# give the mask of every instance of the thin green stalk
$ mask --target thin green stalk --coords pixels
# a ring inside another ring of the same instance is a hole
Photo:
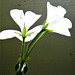
[[[35,37],[28,45],[27,48],[25,55],[25,57],[26,57],[30,47],[31,47],[33,43],[36,39],[43,31],[41,30]]]
[[[21,58],[23,57],[24,51],[24,46],[25,44],[24,40],[25,42],[25,37],[23,37],[22,45],[21,54]]]
[[[30,49],[29,49],[27,54],[26,57],[27,58],[31,52],[34,47],[41,38],[47,31],[46,31],[42,32],[42,33],[39,37],[34,43]]]

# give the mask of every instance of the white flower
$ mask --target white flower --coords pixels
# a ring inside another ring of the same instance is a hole
[[[64,16],[66,13],[66,11],[63,7],[59,6],[55,7],[57,6],[52,6],[48,1],[47,4],[47,17],[46,24],[49,24],[47,28],[47,29],[52,30],[54,30],[52,31],[60,34],[68,36],[71,36],[70,32],[69,31],[69,30],[72,26],[72,24],[70,20],[66,18],[64,18]]]
[[[23,10],[19,10],[19,9],[14,9],[10,11],[10,14],[14,21],[17,23],[21,30],[21,32],[16,30],[4,30],[4,31],[0,32],[0,38],[2,41],[3,39],[9,39],[9,38],[17,37],[20,40],[22,41],[23,39],[22,39],[22,36],[20,36],[19,34],[22,34],[23,28],[25,27],[27,32],[26,34],[32,33],[30,36],[28,36],[25,38],[25,42],[31,41],[30,40],[32,40],[36,35],[42,29],[42,25],[37,26],[32,29],[30,31],[29,28],[41,17],[41,15],[38,15],[30,11],[28,11],[25,13],[25,16],[23,12]],[[19,34],[16,34],[16,33],[19,33]],[[15,32],[17,32],[15,33]],[[33,32],[33,33],[32,32]]]

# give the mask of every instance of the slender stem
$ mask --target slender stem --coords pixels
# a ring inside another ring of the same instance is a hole
[[[24,40],[25,42],[25,37],[23,37],[22,45],[21,56],[22,59],[24,52],[24,47],[25,43]]]
[[[47,31],[46,31],[42,32],[42,33],[39,37],[34,43],[30,49],[29,49],[27,54],[26,57],[27,58],[31,52],[34,47],[41,38]]]
[[[30,47],[31,47],[33,43],[36,39],[42,32],[41,30],[30,43],[28,44],[27,49],[25,54],[25,58],[26,57]]]

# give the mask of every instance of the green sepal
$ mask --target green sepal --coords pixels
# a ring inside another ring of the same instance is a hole
[[[28,70],[28,65],[26,63],[26,66],[24,68],[24,73],[25,75]]]
[[[26,75],[27,70],[28,72],[28,67],[27,63],[24,62],[24,63],[21,69],[21,72],[24,72]]]
[[[27,62],[22,62],[21,66],[22,64],[21,68],[21,72],[24,72],[26,75],[26,73],[28,70]]]
[[[17,73],[20,69],[21,65],[19,62],[19,68],[18,66]]]
[[[22,34],[17,32],[14,33],[21,35],[19,36],[22,36]]]
[[[31,34],[35,33],[33,32],[26,34],[26,36],[31,36]]]
[[[44,24],[42,29],[45,30],[48,26],[49,25],[48,22],[45,26]]]
[[[22,37],[26,37],[26,33],[27,33],[25,25],[22,32]]]
[[[21,71],[22,73],[24,71],[24,67],[26,67],[26,63],[24,62],[22,66]]]
[[[49,32],[53,32],[53,30],[45,29],[45,30]]]
[[[30,60],[30,57],[28,57],[27,60]]]
[[[21,59],[19,58],[15,66],[15,71],[17,71],[20,67],[20,65]]]
[[[46,24],[47,18],[44,22],[44,26]]]
[[[16,71],[16,75],[22,75],[22,71],[21,73],[20,69],[17,73]]]
[[[15,66],[15,71],[17,71],[19,67],[19,62],[17,62]]]

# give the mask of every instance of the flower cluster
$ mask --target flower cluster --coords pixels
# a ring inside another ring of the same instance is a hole
[[[61,6],[57,6],[57,7],[50,4],[50,2],[47,2],[47,17],[43,24],[44,25],[39,25],[31,29],[28,29],[42,16],[37,14],[36,14],[31,11],[28,11],[24,14],[23,10],[15,9],[11,10],[10,13],[10,14],[13,19],[17,24],[20,28],[21,30],[21,31],[9,29],[10,30],[5,30],[1,32],[0,33],[0,40],[8,39],[11,38],[16,37],[20,40],[22,41],[22,47],[21,56],[18,61],[15,67],[17,72],[16,75],[22,75],[23,70],[25,74],[27,70],[27,60],[29,59],[29,55],[31,52],[33,48],[43,35],[47,32],[53,32],[58,33],[62,35],[68,36],[72,36],[71,35],[69,31],[70,28],[72,28],[72,24],[70,20],[69,19],[64,17],[65,13],[66,15],[66,10],[62,7]],[[28,46],[25,55],[24,52],[24,46],[25,44],[23,43],[31,41]]]
[[[24,37],[26,37],[25,42],[27,42],[33,39],[37,34],[37,33],[41,32],[40,31],[43,27],[43,25],[41,25],[37,26],[30,30],[28,30],[41,16],[42,15],[38,15],[32,12],[33,11],[28,11],[24,14],[23,10],[15,9],[14,9],[10,11],[10,14],[14,21],[17,23],[21,30],[21,32],[16,30],[5,30],[1,32],[0,33],[0,38],[1,40],[10,38],[15,37],[16,37],[20,40],[22,41],[22,35],[21,37],[23,30],[24,26],[26,29],[26,33],[27,36]],[[72,25],[71,21],[67,18],[64,18],[64,16],[66,13],[66,11],[63,7],[59,6],[55,7],[57,6],[52,6],[48,1],[47,4],[47,15],[46,24],[48,24],[48,27],[46,29],[50,30],[54,30],[52,31],[63,35],[70,36],[72,35],[70,34],[69,30],[72,26]],[[20,35],[21,36],[18,35],[19,33]],[[29,35],[27,35],[27,34],[31,34]],[[16,33],[18,34],[15,34]]]

